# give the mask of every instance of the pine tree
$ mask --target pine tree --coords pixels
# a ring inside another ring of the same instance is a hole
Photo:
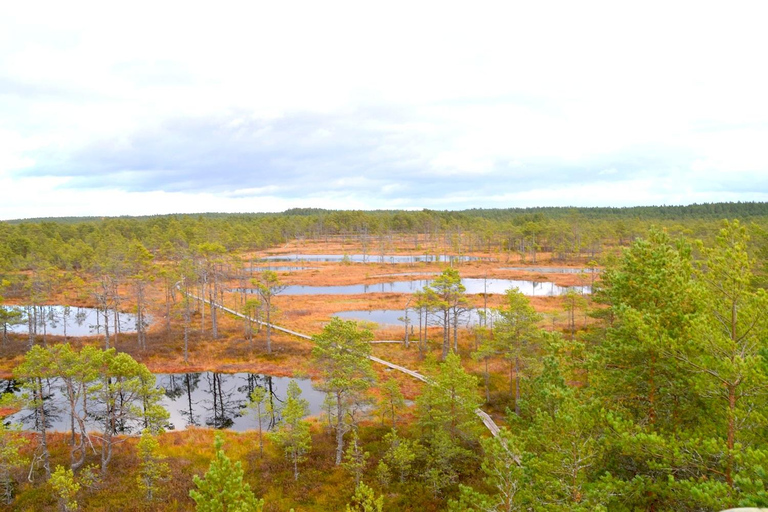
[[[405,400],[400,389],[398,382],[395,378],[389,378],[382,383],[379,388],[381,393],[378,406],[378,414],[381,419],[383,425],[386,419],[390,419],[392,427],[396,426],[399,413],[405,406]]]
[[[518,289],[511,289],[506,292],[503,306],[497,310],[497,318],[494,325],[491,338],[485,341],[486,346],[480,351],[493,353],[507,361],[509,372],[509,393],[515,404],[515,413],[520,415],[521,383],[521,375],[525,359],[529,357],[534,341],[541,336],[537,325],[541,318],[531,305],[529,300]]]
[[[256,498],[247,483],[243,482],[244,473],[240,461],[233,463],[225,454],[223,450],[223,440],[221,435],[217,435],[214,443],[216,454],[203,478],[196,475],[192,478],[197,488],[190,490],[189,495],[196,503],[196,511],[201,512],[261,512],[264,502]]]
[[[288,387],[286,400],[282,408],[282,423],[274,435],[276,442],[282,447],[286,457],[292,464],[294,472],[294,479],[298,481],[298,464],[306,460],[306,455],[311,448],[311,437],[308,423],[302,419],[309,413],[309,404],[307,400],[301,398],[301,390],[296,382],[291,380]]]
[[[2,492],[2,499],[5,504],[11,504],[13,500],[15,484],[14,477],[14,471],[21,466],[27,463],[27,459],[21,455],[20,450],[23,446],[27,444],[28,440],[20,435],[18,426],[7,427],[3,421],[0,421],[0,492]]]
[[[422,393],[417,399],[417,422],[422,432],[422,442],[426,449],[426,470],[424,474],[427,484],[436,495],[455,482],[463,464],[468,462],[476,455],[473,450],[482,429],[482,425],[475,412],[480,403],[477,393],[477,378],[466,373],[462,366],[458,355],[449,353],[444,362],[439,364],[437,371],[432,371],[431,381],[427,383]]]
[[[314,362],[321,371],[322,383],[319,388],[328,394],[327,399],[333,401],[335,410],[336,452],[335,465],[341,464],[344,446],[344,435],[352,427],[351,423],[355,421],[352,411],[362,403],[365,392],[376,378],[368,358],[371,350],[369,341],[373,339],[372,333],[366,329],[359,329],[356,322],[343,320],[334,316],[320,334],[312,337],[315,344],[312,354]]]
[[[170,470],[168,463],[162,461],[165,457],[159,453],[159,444],[156,438],[149,429],[144,429],[137,447],[139,458],[141,462],[139,468],[139,472],[136,478],[140,488],[144,491],[146,500],[151,501],[157,498],[159,490],[159,483],[169,478]]]
[[[347,505],[346,512],[382,512],[383,508],[383,495],[376,498],[373,490],[365,484],[361,482],[357,484],[354,495],[351,502]]]
[[[265,401],[267,390],[257,385],[249,396],[249,401],[241,414],[248,414],[255,418],[258,424],[259,446],[259,450],[260,456],[263,456],[263,421],[273,415],[271,401]]]
[[[58,497],[60,510],[63,512],[75,512],[80,509],[75,497],[80,488],[80,484],[75,481],[74,472],[70,469],[66,469],[61,466],[57,466],[55,470],[52,474],[49,483]]]
[[[267,270],[262,272],[258,280],[253,281],[257,288],[258,293],[262,300],[266,314],[267,354],[272,352],[271,338],[272,326],[272,315],[275,311],[275,306],[273,302],[274,297],[285,289],[286,286],[281,282],[278,276],[274,271]]]
[[[356,486],[359,485],[364,471],[370,456],[369,452],[364,451],[360,445],[358,433],[357,429],[354,429],[351,441],[348,445],[345,455],[345,459],[342,466],[354,476]]]

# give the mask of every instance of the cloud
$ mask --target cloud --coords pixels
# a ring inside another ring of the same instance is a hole
[[[451,208],[545,204],[640,204],[765,197],[768,162],[763,147],[768,135],[768,75],[757,65],[768,42],[757,10],[745,4],[725,7],[648,2],[631,6],[610,2],[538,4],[490,2],[467,9],[436,3],[389,2],[385,8],[353,2],[233,3],[214,9],[199,9],[171,1],[160,4],[140,1],[125,10],[98,1],[46,7],[15,3],[0,21],[0,182],[26,198],[0,208],[5,217],[58,205],[62,215],[91,206],[91,214],[138,212],[140,200],[188,211],[294,207]],[[49,194],[32,192],[50,184]]]

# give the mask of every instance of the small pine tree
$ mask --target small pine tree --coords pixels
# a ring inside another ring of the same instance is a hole
[[[157,497],[159,482],[167,479],[169,475],[169,467],[167,463],[162,461],[165,457],[159,454],[159,443],[147,428],[142,433],[141,438],[137,446],[139,457],[141,462],[137,479],[139,486],[145,493],[146,500],[151,501]]]
[[[51,476],[49,481],[58,498],[60,510],[63,512],[74,512],[80,509],[75,497],[80,488],[80,484],[75,481],[74,474],[72,469],[66,469],[61,466],[57,466]]]
[[[355,429],[351,440],[347,448],[345,455],[345,460],[341,465],[355,477],[355,486],[359,485],[364,471],[370,456],[370,452],[365,452],[360,445],[357,429]]]
[[[2,492],[2,499],[6,504],[10,504],[13,500],[13,493],[15,485],[13,474],[14,470],[20,466],[26,463],[26,459],[21,456],[20,449],[23,445],[27,444],[28,440],[18,435],[18,428],[12,428],[6,427],[4,423],[0,420],[0,492]]]
[[[382,512],[383,508],[383,495],[376,498],[373,490],[364,483],[360,482],[357,486],[352,501],[346,506],[346,512]]]
[[[283,422],[275,435],[276,442],[282,447],[286,457],[293,465],[295,481],[298,479],[298,464],[306,459],[306,455],[311,447],[311,437],[308,423],[301,419],[309,413],[309,405],[307,400],[300,398],[301,390],[293,379],[289,384],[285,403],[282,410],[283,414]]]
[[[389,477],[388,471],[396,472],[399,479],[400,483],[404,483],[411,473],[414,464],[417,458],[417,453],[421,448],[418,441],[413,441],[399,436],[396,429],[393,428],[390,433],[385,435],[384,442],[390,446],[382,459],[379,470],[382,477]]]
[[[242,413],[244,415],[250,415],[257,420],[258,425],[259,447],[260,456],[263,456],[263,422],[273,414],[272,406],[270,401],[266,400],[267,393],[265,388],[260,387],[256,387],[250,394],[250,399]]]
[[[225,454],[222,448],[223,440],[221,436],[217,435],[214,442],[216,453],[215,459],[211,463],[207,472],[202,479],[196,474],[193,479],[197,489],[191,489],[189,495],[196,503],[196,511],[203,512],[261,512],[264,502],[255,497],[248,484],[243,482],[244,472],[239,461],[233,463]]]
[[[392,422],[392,428],[396,426],[397,420],[399,413],[405,406],[405,400],[396,379],[390,378],[382,383],[380,387],[381,397],[378,406],[378,413],[384,425],[386,418]]]

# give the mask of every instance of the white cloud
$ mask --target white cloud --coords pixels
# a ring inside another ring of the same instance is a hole
[[[308,114],[334,120],[334,126],[319,126],[294,141],[296,161],[287,162],[291,147],[281,146],[280,170],[292,165],[300,179],[316,175],[318,189],[311,200],[284,195],[297,187],[287,181],[280,189],[248,184],[208,196],[165,195],[145,197],[155,208],[183,208],[186,199],[224,209],[282,208],[316,200],[335,207],[374,207],[376,188],[360,201],[360,187],[381,187],[386,192],[419,188],[421,177],[477,175],[492,178],[510,169],[569,169],[609,180],[584,184],[586,200],[682,202],[747,198],[730,189],[724,173],[738,173],[741,190],[752,177],[752,197],[763,197],[768,163],[763,147],[768,133],[768,75],[761,64],[768,37],[763,28],[763,3],[705,4],[698,2],[485,2],[453,5],[442,2],[226,2],[218,5],[138,1],[127,7],[105,2],[9,3],[0,19],[0,183],[26,196],[1,210],[6,217],[33,215],[36,210],[58,215],[124,208],[120,213],[144,212],[143,198],[120,190],[81,191],[71,186],[51,189],[49,196],[32,193],[41,184],[18,178],[18,171],[46,163],[51,154],[76,155],[99,141],[123,146],[175,119],[206,119],[233,112],[228,129],[233,140],[253,120],[276,121],[237,143],[268,148],[293,132],[278,133],[278,121]],[[532,182],[502,200],[569,205],[577,188],[545,187]],[[454,190],[447,179],[444,187],[424,188],[423,204],[484,206],[483,190]],[[681,187],[646,187],[644,195],[622,194],[634,178],[672,173]],[[338,165],[305,159],[306,147],[337,153]],[[73,173],[99,173],[92,161],[66,161]],[[408,175],[382,181],[383,169],[408,169]],[[350,167],[345,158],[352,149],[367,166]],[[251,194],[271,198],[256,202],[246,200]],[[157,168],[164,167],[163,154],[155,154]],[[416,197],[401,204],[413,207]]]

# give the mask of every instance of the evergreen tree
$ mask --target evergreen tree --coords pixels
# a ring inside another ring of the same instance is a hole
[[[451,327],[454,331],[454,351],[457,351],[457,328],[460,316],[468,311],[468,304],[465,294],[466,289],[457,270],[452,268],[447,268],[442,273],[423,289],[422,298],[426,303],[426,307],[431,311],[435,312],[438,324],[443,327],[443,345],[442,358],[445,359],[451,348]]]
[[[168,463],[162,461],[165,457],[159,453],[159,444],[156,438],[149,429],[144,429],[139,442],[137,446],[138,454],[140,461],[139,472],[136,478],[140,488],[144,491],[146,500],[151,502],[158,497],[159,491],[159,483],[167,479],[170,473],[170,469]]]
[[[223,440],[221,435],[217,435],[214,442],[215,450],[215,457],[203,478],[196,475],[192,478],[197,489],[190,490],[189,494],[196,504],[196,510],[200,512],[261,512],[264,502],[256,498],[247,483],[243,482],[244,473],[240,461],[233,463],[225,454],[223,450]]]
[[[321,372],[322,382],[320,389],[328,393],[328,399],[334,402],[336,441],[337,441],[335,462],[338,466],[342,460],[344,445],[344,436],[355,420],[352,411],[363,402],[365,392],[375,379],[369,358],[371,349],[369,343],[374,337],[368,329],[359,329],[356,322],[343,320],[334,316],[320,334],[312,337],[315,344],[312,354],[314,362]]]
[[[274,434],[276,442],[282,447],[286,457],[292,463],[294,474],[294,479],[298,480],[299,473],[298,468],[299,463],[305,461],[307,452],[311,449],[311,438],[309,424],[302,419],[309,413],[309,404],[307,400],[301,398],[301,391],[297,383],[291,379],[288,387],[286,400],[282,408],[282,421],[279,428]]]
[[[352,501],[347,505],[346,510],[348,512],[382,512],[383,508],[383,496],[376,497],[374,491],[364,483],[359,482],[356,487],[354,496],[352,497]]]
[[[75,497],[81,486],[75,479],[73,471],[65,468],[61,466],[57,466],[55,470],[52,474],[49,482],[54,491],[57,495],[61,512],[75,512],[80,509]]]
[[[446,487],[455,482],[462,467],[474,457],[473,449],[481,432],[482,424],[474,412],[479,408],[480,400],[477,395],[477,378],[466,373],[462,366],[458,355],[450,353],[432,374],[430,380],[417,400],[417,423],[421,429],[423,444],[426,449],[426,470],[424,475],[428,485],[436,495],[441,493]]]
[[[0,421],[0,492],[2,492],[2,499],[5,504],[11,504],[14,498],[14,490],[15,486],[14,471],[27,462],[26,458],[20,454],[20,449],[27,444],[28,440],[20,435],[20,430],[18,426],[7,427],[3,421]]]
[[[278,276],[274,271],[268,270],[262,272],[258,280],[254,281],[259,295],[263,303],[266,314],[267,354],[272,352],[271,340],[272,324],[272,315],[275,311],[275,306],[273,302],[274,297],[285,289],[285,285],[280,280]]]
[[[378,407],[378,412],[383,425],[386,419],[390,420],[393,428],[396,426],[399,413],[405,406],[405,400],[400,389],[398,382],[395,378],[389,378],[380,385],[380,397]]]
[[[14,371],[14,376],[23,382],[22,386],[31,392],[29,399],[31,405],[35,412],[35,429],[40,432],[40,457],[46,477],[50,477],[51,473],[47,431],[49,427],[48,410],[45,400],[50,394],[50,383],[52,378],[56,376],[54,368],[55,366],[50,351],[40,346],[33,346],[25,355],[24,361]]]
[[[342,464],[345,469],[352,474],[355,480],[355,486],[359,485],[370,455],[370,453],[363,450],[359,441],[358,430],[353,428],[353,433],[351,441],[348,445],[345,455],[345,459]]]
[[[260,456],[263,456],[263,421],[268,418],[272,417],[274,413],[272,409],[272,402],[265,400],[267,392],[264,387],[256,386],[249,396],[249,400],[241,414],[248,414],[255,418],[258,424],[259,442],[259,450]]]
[[[506,292],[504,304],[498,310],[491,337],[485,341],[481,351],[495,354],[502,357],[508,363],[509,379],[509,393],[515,404],[515,413],[520,415],[521,383],[521,375],[525,360],[530,354],[534,342],[540,335],[537,325],[541,318],[531,305],[529,300],[518,289],[511,289]]]

